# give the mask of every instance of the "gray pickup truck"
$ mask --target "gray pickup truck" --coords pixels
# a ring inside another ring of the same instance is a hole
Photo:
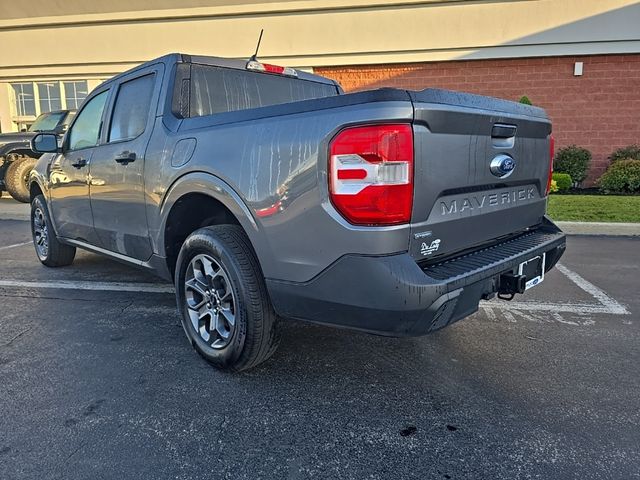
[[[53,134],[38,134],[31,145],[43,155],[31,175],[32,229],[36,253],[43,264],[54,268],[72,263],[77,246],[147,269],[173,282],[185,332],[195,350],[218,368],[239,371],[256,365],[271,356],[279,341],[278,318],[293,318],[391,336],[416,336],[437,330],[478,310],[479,301],[497,296],[508,299],[541,282],[565,250],[565,236],[545,215],[553,148],[550,121],[542,109],[503,100],[433,89],[416,92],[389,88],[344,95],[337,82],[301,71],[250,61],[172,54],[141,65],[100,85],[85,101],[60,146]]]

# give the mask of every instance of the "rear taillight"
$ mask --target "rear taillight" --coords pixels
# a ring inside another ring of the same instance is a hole
[[[549,140],[550,138],[550,156],[549,161],[548,178],[545,195],[549,195],[550,191],[552,179],[553,168],[553,164],[555,152],[555,141],[553,135],[550,135]]]
[[[332,141],[329,148],[329,188],[331,200],[336,209],[352,224],[361,225],[392,225],[410,222],[413,198],[413,166],[414,160],[412,127],[407,124],[389,124],[355,127],[346,129],[340,132]]]

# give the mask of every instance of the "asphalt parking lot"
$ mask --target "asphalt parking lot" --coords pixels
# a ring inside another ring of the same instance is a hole
[[[514,302],[486,302],[477,314],[430,336],[411,339],[389,339],[287,321],[281,347],[271,360],[250,372],[230,376],[212,369],[189,347],[176,315],[172,287],[136,270],[82,251],[71,267],[54,270],[41,267],[30,244],[29,222],[3,219],[0,211],[0,479],[194,478],[267,479],[541,478],[618,479],[640,478],[640,343],[639,312],[640,239],[603,237],[569,237],[567,254],[541,285]]]

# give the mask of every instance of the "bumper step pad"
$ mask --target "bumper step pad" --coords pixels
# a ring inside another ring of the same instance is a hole
[[[495,245],[431,265],[423,268],[424,273],[435,280],[444,281],[451,281],[463,277],[469,281],[463,283],[471,283],[476,272],[485,276],[492,274],[486,271],[493,266],[500,270],[505,270],[511,267],[510,260],[513,260],[513,267],[520,262],[524,256],[530,255],[532,257],[541,252],[551,250],[555,246],[564,245],[564,234],[556,228],[547,227],[524,233],[516,237]]]

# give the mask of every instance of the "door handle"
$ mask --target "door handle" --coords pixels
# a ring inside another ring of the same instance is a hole
[[[87,160],[84,158],[78,158],[76,162],[71,164],[73,168],[79,169],[87,165]]]
[[[136,160],[136,154],[135,152],[123,151],[125,152],[121,152],[117,157],[116,155],[115,161],[123,165],[127,165],[127,164]]]

